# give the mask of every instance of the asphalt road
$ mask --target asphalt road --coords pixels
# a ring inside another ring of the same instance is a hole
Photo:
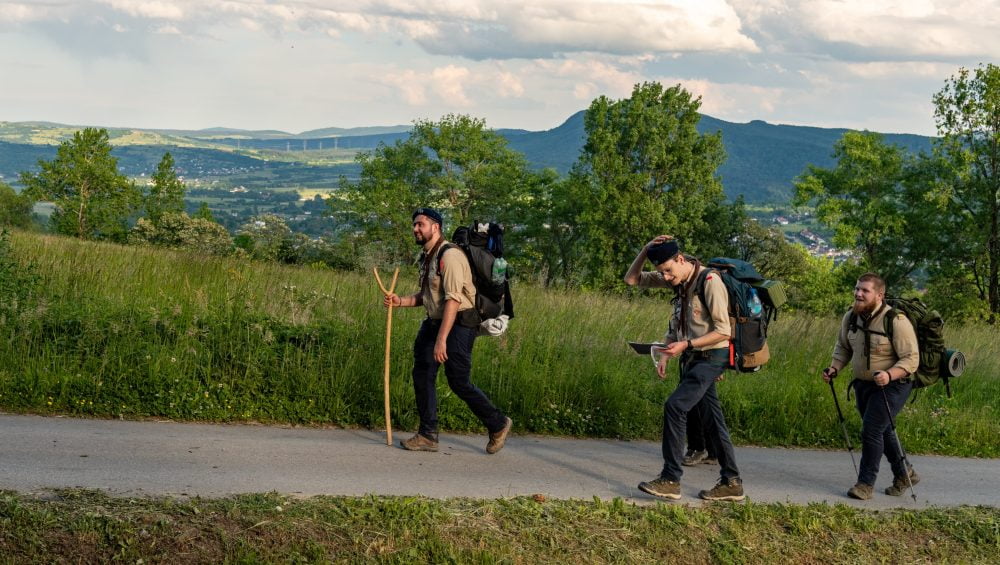
[[[463,497],[492,498],[539,494],[560,499],[622,498],[639,503],[658,502],[635,488],[640,481],[655,478],[661,466],[660,445],[654,442],[575,439],[514,435],[498,455],[485,455],[486,436],[442,434],[439,453],[416,453],[385,445],[385,433],[377,431],[139,421],[97,420],[0,414],[0,489],[39,494],[55,488],[74,487],[97,489],[121,496],[191,496],[214,497],[243,493],[275,491],[295,495],[420,495],[438,498]],[[917,500],[881,494],[893,477],[884,460],[873,500],[859,503],[844,494],[854,482],[854,470],[847,451],[749,448],[737,448],[737,460],[749,499],[760,502],[829,502],[871,508],[983,505],[1000,507],[1000,460],[925,456],[910,457],[922,480],[915,488]],[[697,491],[713,486],[718,476],[718,466],[702,465],[687,469],[682,480],[682,503],[698,504]],[[411,434],[395,431],[395,443]]]

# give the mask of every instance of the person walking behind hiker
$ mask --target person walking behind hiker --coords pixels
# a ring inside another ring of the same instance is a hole
[[[487,428],[490,437],[485,451],[492,455],[503,448],[513,422],[491,403],[490,399],[470,381],[473,345],[478,332],[478,319],[473,320],[476,291],[468,261],[462,249],[449,245],[442,235],[443,221],[440,213],[430,208],[419,208],[412,214],[414,242],[424,248],[420,258],[420,291],[403,298],[392,292],[383,299],[384,307],[425,307],[427,315],[420,327],[413,347],[414,359],[412,377],[420,423],[416,435],[399,443],[403,448],[413,451],[438,451],[438,428],[436,383],[439,367],[443,363],[449,386]],[[467,316],[471,321],[466,324],[461,323]]]
[[[687,415],[686,433],[687,437],[687,450],[681,464],[685,466],[694,466],[700,463],[711,464],[717,463],[717,457],[711,442],[706,441],[706,437],[703,411],[704,403],[700,401]],[[650,246],[658,245],[673,238],[667,235],[660,235],[651,240],[642,248],[633,261],[623,279],[627,285],[642,288],[672,288],[675,293],[675,298],[671,302],[676,305],[680,290],[675,285],[675,281],[666,279],[661,271],[642,271]]]
[[[638,484],[639,490],[660,498],[679,499],[685,443],[686,422],[688,414],[699,402],[703,402],[708,441],[712,442],[720,464],[720,479],[713,489],[700,491],[699,496],[705,500],[744,500],[744,491],[735,460],[734,451],[714,383],[721,378],[728,361],[728,343],[731,332],[727,291],[719,275],[703,267],[697,259],[681,254],[677,240],[666,240],[647,249],[647,256],[666,281],[676,282],[679,287],[679,304],[675,307],[665,341],[666,347],[657,367],[660,379],[666,378],[666,366],[669,359],[680,357],[680,383],[664,404],[662,451],[664,466],[658,478]]]
[[[891,426],[889,411],[891,408],[893,421],[904,405],[912,389],[911,375],[919,366],[918,340],[912,324],[903,313],[891,309],[884,303],[885,281],[875,273],[866,273],[859,278],[854,289],[854,304],[843,318],[830,365],[822,371],[823,381],[830,382],[850,361],[854,378],[849,387],[854,386],[857,407],[862,419],[861,439],[862,443],[860,468],[856,484],[848,490],[848,496],[864,501],[871,498],[881,459],[884,454],[890,463],[894,476],[893,484],[885,489],[886,494],[896,496],[903,494],[907,487],[918,482],[919,477],[912,468],[905,468],[904,457]],[[894,312],[891,341],[883,330],[886,326],[884,318],[890,311]]]

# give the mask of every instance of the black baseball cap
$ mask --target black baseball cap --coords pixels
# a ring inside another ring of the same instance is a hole
[[[423,215],[432,220],[440,225],[443,225],[443,218],[441,214],[436,210],[431,208],[422,207],[415,210],[412,215],[411,219],[415,220],[418,215]]]

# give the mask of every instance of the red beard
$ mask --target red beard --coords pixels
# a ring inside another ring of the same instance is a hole
[[[852,307],[854,314],[862,316],[866,316],[871,314],[875,309],[877,301],[873,300],[869,302],[861,303],[855,301]]]

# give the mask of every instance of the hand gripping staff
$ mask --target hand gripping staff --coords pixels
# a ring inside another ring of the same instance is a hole
[[[857,464],[853,453],[853,449],[850,441],[845,419],[842,413],[836,391],[835,391],[833,379],[836,376],[834,372],[829,381],[830,389],[833,397],[840,422],[849,453],[850,453],[855,472],[855,476],[859,475]]]
[[[386,444],[392,446],[392,432],[390,410],[390,355],[392,320],[392,311],[393,307],[390,302],[387,309],[386,339],[384,365],[384,398],[386,433]],[[398,268],[395,269],[390,287],[387,291],[380,278],[376,267],[373,271],[377,282],[382,293],[387,296],[393,293],[395,288],[399,272]]]

